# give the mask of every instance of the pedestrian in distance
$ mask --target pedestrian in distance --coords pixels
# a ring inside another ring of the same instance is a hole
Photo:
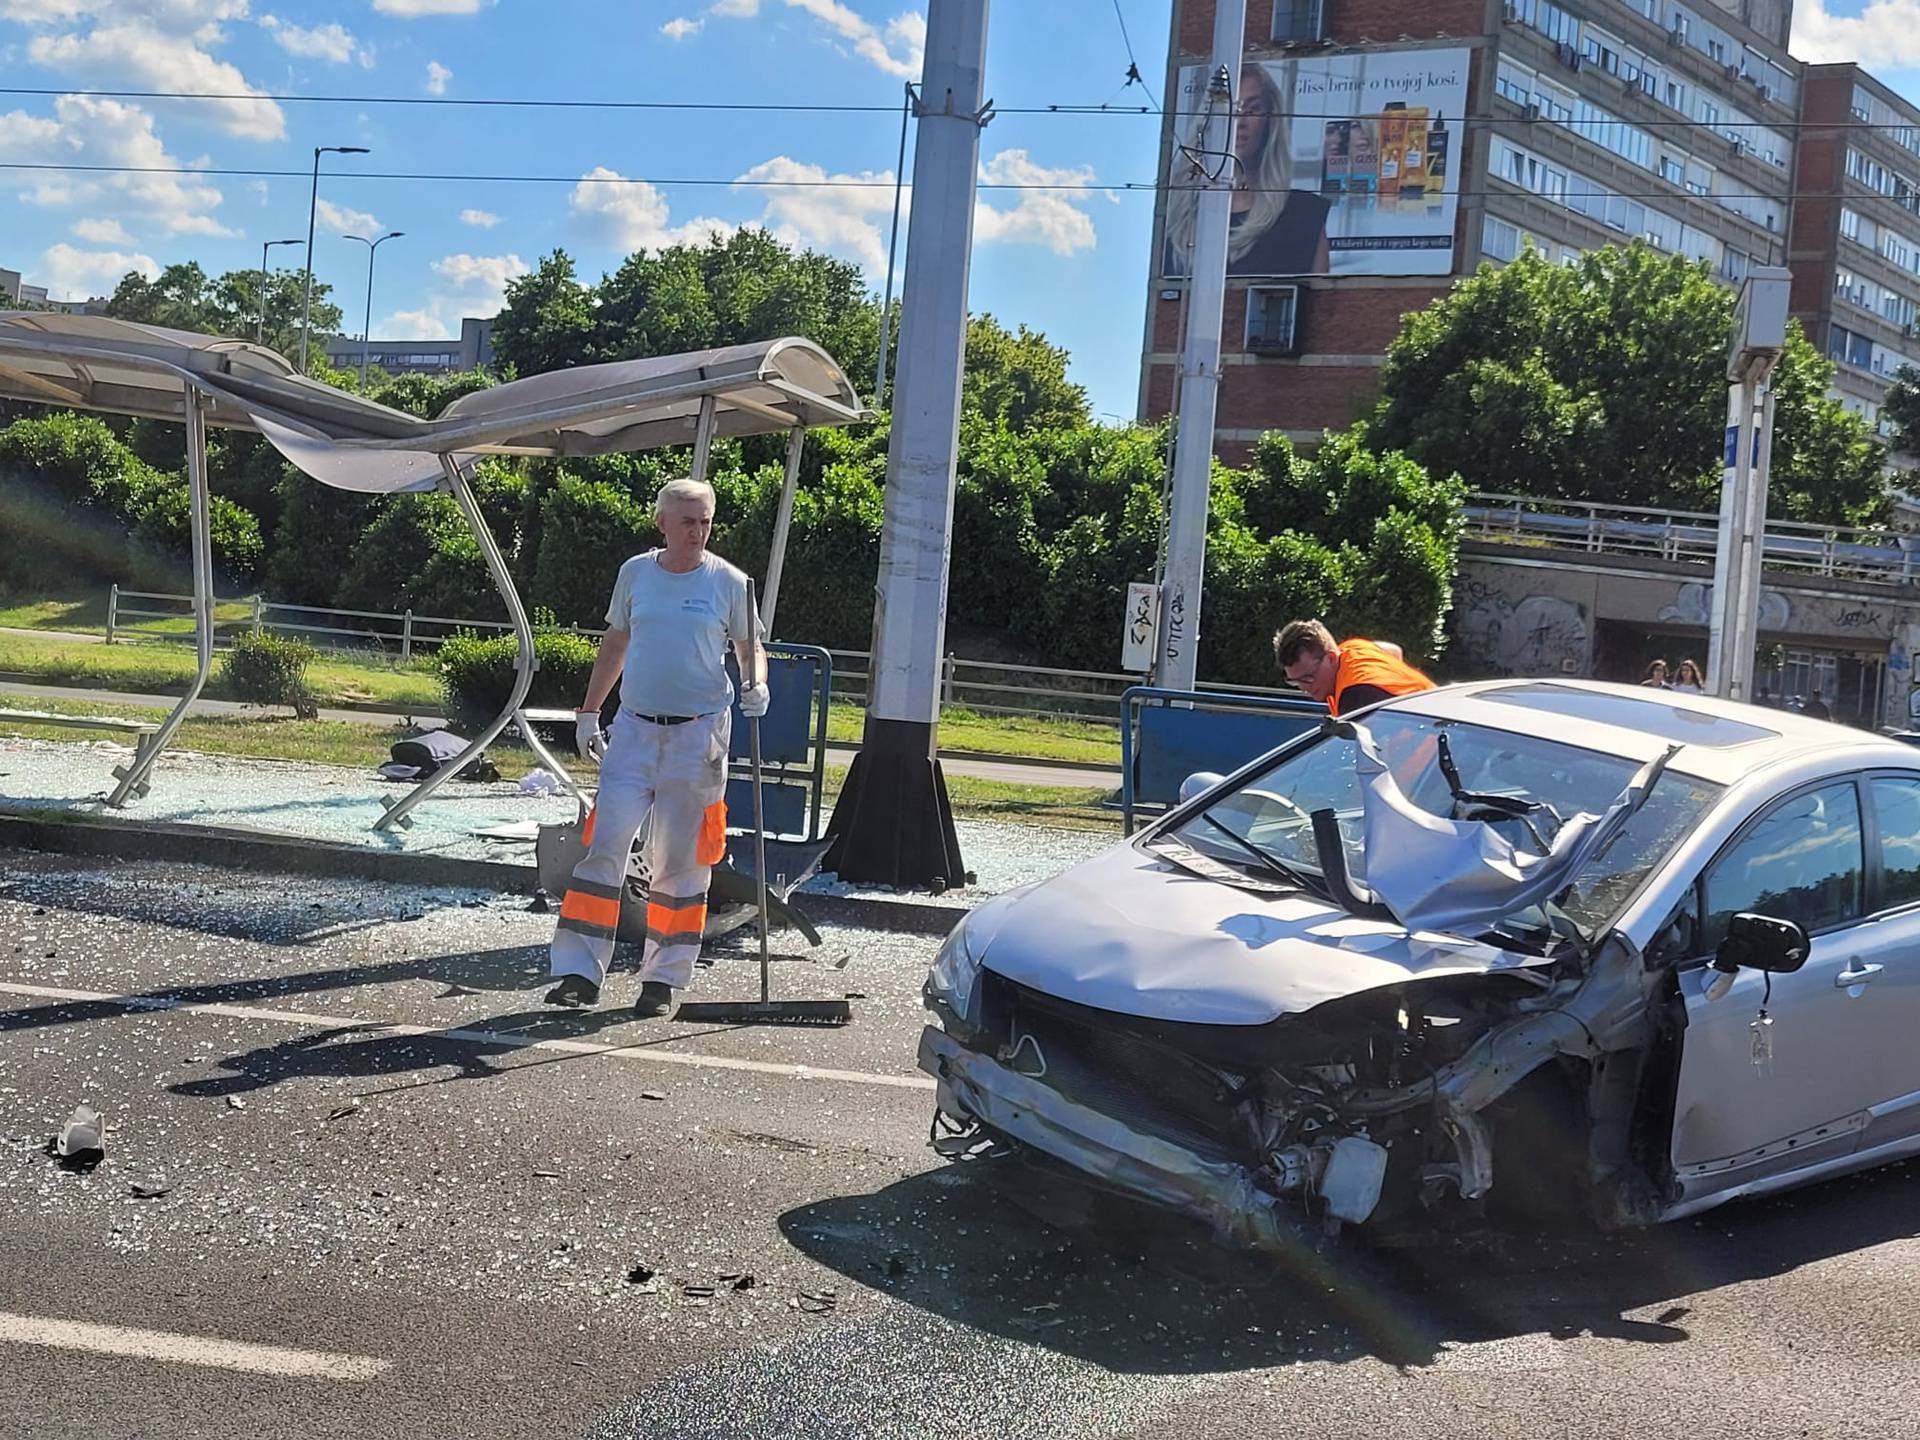
[[[636,1014],[656,1017],[672,1010],[674,993],[689,984],[700,949],[711,866],[724,858],[726,843],[725,791],[734,689],[725,669],[725,649],[732,645],[743,675],[765,674],[758,657],[763,636],[744,573],[706,550],[715,515],[715,492],[706,483],[681,478],[661,486],[654,509],[664,545],[627,560],[619,572],[606,617],[607,628],[576,721],[576,745],[582,755],[600,763],[600,783],[586,829],[587,852],[570,879],[551,946],[550,969],[559,982],[545,995],[548,1004],[577,1008],[597,1004],[614,948],[628,863],[635,838],[650,818],[647,920]],[[743,715],[764,716],[770,693],[759,683],[739,695]],[[599,713],[617,679],[622,683],[621,707],[609,730],[602,731]]]
[[[1324,623],[1316,619],[1290,621],[1273,636],[1275,656],[1288,681],[1315,700],[1322,701],[1336,717],[1394,696],[1435,688],[1431,679],[1406,662],[1401,647],[1392,642],[1353,638],[1337,643]]]
[[[1704,693],[1704,678],[1700,669],[1696,662],[1688,657],[1679,661],[1674,671],[1671,688],[1677,692],[1695,694]]]
[[[1650,688],[1669,688],[1667,660],[1657,657],[1650,664],[1641,685]]]

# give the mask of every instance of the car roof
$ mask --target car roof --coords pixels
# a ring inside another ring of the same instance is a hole
[[[1379,707],[1519,733],[1542,735],[1572,745],[1641,762],[1655,758],[1677,742],[1682,747],[1669,764],[1681,772],[1725,786],[1772,764],[1823,754],[1830,755],[1838,768],[1884,764],[1913,769],[1920,758],[1913,747],[1868,732],[1790,712],[1704,696],[1640,686],[1561,678],[1513,678],[1445,686],[1399,697]]]

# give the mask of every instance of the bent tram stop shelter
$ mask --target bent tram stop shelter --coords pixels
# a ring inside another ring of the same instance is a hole
[[[386,807],[373,829],[389,829],[495,739],[522,707],[535,671],[532,626],[516,587],[472,493],[469,470],[482,455],[574,457],[638,451],[691,443],[693,477],[703,479],[713,438],[783,433],[788,436],[785,474],[760,609],[771,634],[803,441],[808,428],[852,424],[868,416],[846,372],[821,347],[801,338],[781,338],[713,350],[608,363],[536,375],[464,396],[434,420],[423,420],[302,376],[279,353],[250,343],[100,317],[0,311],[0,398],[182,423],[186,429],[197,672],[185,695],[117,777],[107,803],[117,807],[147,790],[148,773],[210,676],[215,640],[206,443],[208,426],[259,432],[305,474],[334,488],[376,494],[444,490],[456,500],[505,604],[518,645],[515,680],[506,706],[457,756]],[[527,725],[521,726],[538,754],[564,776]]]

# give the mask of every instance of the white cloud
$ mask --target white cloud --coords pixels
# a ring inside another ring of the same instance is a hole
[[[717,0],[710,8],[710,14],[722,18],[754,18],[759,14],[760,0]]]
[[[19,197],[42,207],[87,206],[90,220],[121,216],[172,234],[223,236],[234,234],[211,214],[224,201],[220,189],[186,175],[136,172],[179,168],[181,161],[167,151],[154,129],[152,116],[140,107],[98,97],[68,95],[58,98],[52,120],[16,112],[0,115],[0,160],[42,163],[52,161],[128,168],[121,173],[42,172]]]
[[[425,88],[429,94],[437,96],[445,94],[453,73],[450,69],[437,61],[429,61],[426,70]]]
[[[384,231],[381,223],[374,215],[342,206],[323,197],[318,199],[315,208],[316,230],[342,235],[359,235],[370,240],[377,238]]]
[[[393,312],[379,327],[379,338],[395,340],[436,340],[454,338],[458,332],[458,318],[451,321],[437,307]]]
[[[501,217],[495,213],[475,208],[461,210],[459,218],[462,223],[478,228],[490,229],[501,223]]]
[[[86,32],[35,36],[27,48],[33,62],[91,85],[128,87],[203,95],[258,95],[237,67],[215,58],[204,46],[222,38],[217,28],[205,23],[189,33],[166,29],[145,17],[122,19],[117,8],[114,18]],[[269,100],[225,99],[196,103],[192,113],[210,118],[232,135],[248,139],[279,140],[285,137],[285,118],[278,105]],[[157,6],[171,19],[174,10],[225,14],[231,9],[215,0],[180,0],[176,7]]]
[[[108,16],[120,19],[144,18],[164,27],[191,33],[227,21],[247,18],[250,9],[249,0],[0,0],[0,18],[26,24],[52,25]]]
[[[63,300],[85,299],[111,292],[126,274],[136,271],[149,280],[158,276],[161,268],[152,257],[144,254],[107,251],[84,251],[63,243],[57,243],[42,253],[37,276],[47,287],[52,298]]]
[[[760,163],[737,177],[735,190],[751,188],[763,198],[764,209],[759,224],[787,243],[843,256],[875,271],[884,267],[886,248],[879,217],[891,215],[894,176],[891,171],[830,174],[821,166],[781,155]]]
[[[782,0],[789,8],[801,10],[827,26],[841,39],[851,44],[855,54],[889,75],[911,79],[921,75],[926,29],[924,16],[916,11],[903,12],[886,23],[885,27],[878,27],[838,0]]]
[[[1090,192],[1080,189],[1035,188],[1001,193],[1017,197],[1008,209],[997,208],[984,197],[975,202],[975,243],[1028,243],[1042,245],[1056,255],[1066,256],[1096,247],[1093,219],[1083,207]],[[1095,176],[1091,168],[1050,168],[1035,163],[1024,148],[1011,148],[998,153],[980,165],[982,182],[1043,187],[1090,184]]]
[[[477,313],[492,314],[504,306],[507,282],[530,273],[530,267],[516,254],[483,256],[459,253],[446,256],[434,262],[431,268],[459,293],[463,302]]]
[[[133,238],[118,220],[91,218],[76,221],[71,228],[74,235],[79,239],[90,244],[127,246],[134,243]]]
[[[1829,13],[1825,0],[1802,0],[1793,7],[1792,50],[1798,58],[1815,63],[1854,62],[1871,65],[1876,69],[1892,69],[1920,65],[1920,0],[1871,0],[1858,15],[1839,16]]]
[[[373,54],[339,23],[331,23],[305,29],[269,14],[261,17],[260,24],[287,53],[303,58],[319,59],[338,64],[356,61],[364,68],[370,68],[373,62]]]
[[[617,171],[598,165],[585,175],[570,196],[570,209],[589,238],[625,251],[657,248],[679,244],[701,244],[714,234],[724,238],[736,229],[731,223],[709,218],[697,218],[677,227],[670,226],[668,202],[654,186],[643,181],[626,181]]]
[[[703,29],[704,19],[689,18],[682,16],[671,19],[660,27],[660,33],[668,38],[676,41],[687,38]]]
[[[380,13],[402,18],[418,18],[430,16],[459,16],[474,15],[491,6],[494,0],[373,0],[373,8]]]

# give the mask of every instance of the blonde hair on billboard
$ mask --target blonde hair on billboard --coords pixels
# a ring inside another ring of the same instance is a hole
[[[1250,190],[1252,203],[1229,233],[1229,263],[1244,256],[1278,220],[1289,200],[1292,182],[1290,107],[1268,65],[1250,61],[1241,67],[1240,108],[1258,102],[1268,116],[1258,158],[1236,177],[1236,187]],[[1179,273],[1189,273],[1201,190],[1195,182],[1201,168],[1195,162],[1176,168],[1165,227],[1166,247],[1180,262]],[[1206,120],[1202,116],[1191,145],[1197,151]]]

